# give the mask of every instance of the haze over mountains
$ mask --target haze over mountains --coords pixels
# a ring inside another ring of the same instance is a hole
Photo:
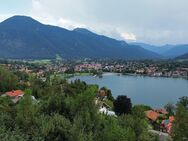
[[[133,43],[135,44],[128,44],[124,41],[121,41],[114,39],[101,35],[96,34],[86,29],[80,28],[75,29],[72,31],[62,28],[55,26],[41,24],[41,23],[29,17],[23,16],[14,16],[0,23],[0,58],[25,59],[42,59],[55,58],[57,54],[63,58],[97,58],[130,59],[157,59],[164,58],[161,56],[170,57],[176,57],[183,54],[187,51],[188,53],[188,45],[180,46],[182,47],[174,46],[156,47],[145,44]]]
[[[176,59],[188,59],[188,53],[185,54],[177,57]]]
[[[137,45],[143,47],[145,49],[149,50],[158,54],[166,58],[174,58],[182,55],[186,53],[188,53],[188,44],[175,45],[171,45],[157,46],[152,45],[143,43],[130,43],[133,45]]]

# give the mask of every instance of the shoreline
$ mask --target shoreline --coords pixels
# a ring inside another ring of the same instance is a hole
[[[109,72],[103,72],[102,76],[108,76],[117,75],[122,76],[120,75],[124,76],[128,76],[143,77],[158,78],[168,78],[179,79],[188,80],[188,77],[182,76],[176,76],[178,77],[172,76],[155,76],[144,74],[139,74],[129,73],[125,73]],[[55,74],[57,75],[61,77],[61,78],[68,79],[72,78],[76,76],[88,76],[99,77],[98,75],[94,75],[91,73],[80,73],[76,72],[76,73],[69,74],[65,73]]]
[[[140,74],[128,73],[124,73],[110,72],[104,72],[102,76],[108,76],[116,74],[116,75],[120,75],[127,76],[125,75],[130,76],[137,76],[144,77],[159,78],[168,78],[183,79],[188,80],[188,77],[182,76],[177,77],[179,76],[176,77],[174,76],[175,77],[171,76],[156,76],[144,74]]]
[[[176,76],[178,77],[172,76],[156,76],[150,75],[144,74],[146,75],[142,74],[138,74],[124,73],[125,74],[122,73],[120,74],[127,76],[125,75],[134,76],[140,76],[147,77],[160,78],[170,78],[179,79],[183,79],[188,80],[188,77],[182,76]]]

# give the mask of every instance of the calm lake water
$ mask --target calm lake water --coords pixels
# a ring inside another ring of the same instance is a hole
[[[136,76],[120,75],[112,73],[105,73],[102,78],[95,77],[91,76],[76,76],[70,79],[70,81],[72,80],[79,79],[88,83],[89,84],[97,84],[101,87],[105,86],[111,89],[113,96],[116,97],[119,95],[126,95],[131,98],[133,104],[144,104],[149,105],[156,108],[159,107],[163,107],[166,103],[171,102],[176,103],[180,97],[184,96],[188,96],[188,80],[182,79],[173,78],[151,77]]]

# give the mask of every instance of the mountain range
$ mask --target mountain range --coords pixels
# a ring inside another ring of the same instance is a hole
[[[185,54],[177,57],[176,59],[188,59],[188,53]]]
[[[134,42],[136,43],[130,43],[133,45],[137,45],[143,47],[145,49],[149,50],[158,54],[164,57],[165,58],[175,58],[184,54],[188,53],[188,44],[172,45],[156,46],[148,44],[142,43],[138,43]]]
[[[131,59],[156,59],[162,57],[159,55],[151,51],[145,49],[137,45],[132,45],[128,44],[124,41],[118,40],[94,33],[86,29],[81,28],[77,28],[73,30],[68,30],[57,26],[45,25],[35,20],[30,17],[22,16],[14,16],[0,23],[0,58],[25,59],[43,59],[54,58],[58,55],[64,58],[98,58]]]
[[[30,17],[24,16],[14,16],[0,23],[0,58],[21,59],[48,59],[55,58],[57,55],[63,58],[102,58],[125,59],[157,59],[172,58],[176,58],[180,57],[188,52],[188,44],[176,45],[170,45],[158,46],[142,43],[129,43],[129,44],[124,41],[114,39],[103,35],[99,35],[88,30],[83,28],[77,28],[73,30],[69,30],[57,26],[47,25],[41,23],[37,21]]]

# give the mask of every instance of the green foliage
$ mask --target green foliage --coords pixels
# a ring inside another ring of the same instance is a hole
[[[25,94],[32,95],[32,90],[30,89],[26,89],[24,92]]]
[[[9,91],[16,89],[18,84],[18,80],[17,76],[16,76],[12,73],[1,67],[0,68],[0,92],[4,92]]]
[[[103,102],[111,107],[110,109],[113,110],[114,109],[113,105],[114,106],[112,101],[107,99],[106,99],[104,100],[103,101]]]
[[[75,95],[80,93],[86,90],[87,86],[85,82],[81,82],[80,80],[75,80],[73,83],[72,81],[70,85],[68,85],[66,84],[64,88],[64,92],[67,93],[72,94],[70,95]]]
[[[135,106],[129,114],[130,115],[123,115],[119,117],[111,117],[104,115],[98,113],[98,108],[95,104],[95,98],[98,91],[98,86],[94,85],[87,85],[86,83],[79,80],[69,83],[65,80],[59,79],[58,77],[50,78],[44,83],[31,74],[28,78],[31,86],[25,89],[25,96],[16,104],[12,103],[11,99],[7,97],[0,97],[0,139],[3,141],[64,141],[102,141],[106,140],[111,141],[150,141],[154,140],[147,131],[148,131],[148,124],[143,115],[143,106]],[[108,91],[109,94],[107,100],[112,103],[111,91]],[[37,102],[32,99],[31,94],[37,98],[38,102]],[[129,100],[127,104],[131,104]],[[131,110],[129,106],[129,111]]]
[[[105,87],[102,87],[101,90],[104,90],[107,96],[107,99],[113,102],[114,102],[114,97],[112,95],[111,90]]]
[[[45,140],[50,141],[54,140],[52,141],[70,140],[69,139],[71,135],[70,131],[71,125],[70,121],[63,116],[58,114],[54,114],[54,115],[42,117],[44,118],[41,120],[45,120],[42,122],[41,131],[42,135],[44,139]]]
[[[152,108],[150,106],[146,105],[135,105],[133,106],[133,110],[136,109],[142,111],[152,110]]]
[[[73,74],[75,72],[73,67],[68,69],[64,72],[68,74]]]
[[[171,116],[175,114],[175,105],[172,104],[174,103],[167,103],[164,107],[168,113],[170,117]]]
[[[136,140],[136,136],[134,131],[133,128],[125,127],[123,128],[121,124],[119,124],[117,119],[111,118],[109,118],[104,129],[101,134],[102,134],[99,140],[104,141],[104,140],[113,141],[134,141]]]
[[[17,71],[14,73],[19,79],[19,80],[27,82],[28,80],[29,82],[29,78],[28,74],[24,73],[26,72],[21,72]]]
[[[11,98],[5,97],[0,97],[0,125],[5,127],[9,127],[11,130],[11,128],[14,124],[14,122],[13,118],[15,115],[15,108],[13,102],[9,99]]]
[[[132,114],[137,116],[141,118],[145,118],[145,113],[144,112],[148,110],[151,110],[152,108],[148,106],[144,105],[134,105],[132,109]]]
[[[28,141],[29,139],[29,137],[28,136],[24,134],[18,129],[17,128],[12,131],[8,129],[6,129],[6,128],[1,126],[0,131],[0,137],[1,141]]]
[[[114,110],[117,115],[128,114],[131,112],[132,104],[130,98],[126,97],[128,96],[120,95],[122,96],[118,96],[116,100],[114,102]]]
[[[178,106],[177,104],[177,109],[175,117],[175,121],[173,126],[173,130],[171,131],[173,131],[172,136],[173,134],[173,139],[176,141],[187,141],[188,139],[188,110],[184,107],[185,106],[180,103],[182,102],[179,102]]]
[[[181,104],[184,108],[188,109],[188,96],[183,96],[185,97],[181,97],[179,100],[178,104]]]
[[[32,99],[30,95],[25,95],[16,106],[16,112],[17,110],[16,115],[17,113],[15,120],[17,124],[22,129],[26,132],[31,133],[34,131],[30,130],[35,127],[37,123],[38,106]],[[29,127],[31,128],[28,128]]]
[[[128,128],[133,129],[137,139],[135,140],[140,140],[147,141],[147,140],[149,141],[150,139],[148,132],[148,124],[145,118],[140,118],[139,116],[135,115],[124,115],[119,118],[119,123],[125,128],[130,127]]]

